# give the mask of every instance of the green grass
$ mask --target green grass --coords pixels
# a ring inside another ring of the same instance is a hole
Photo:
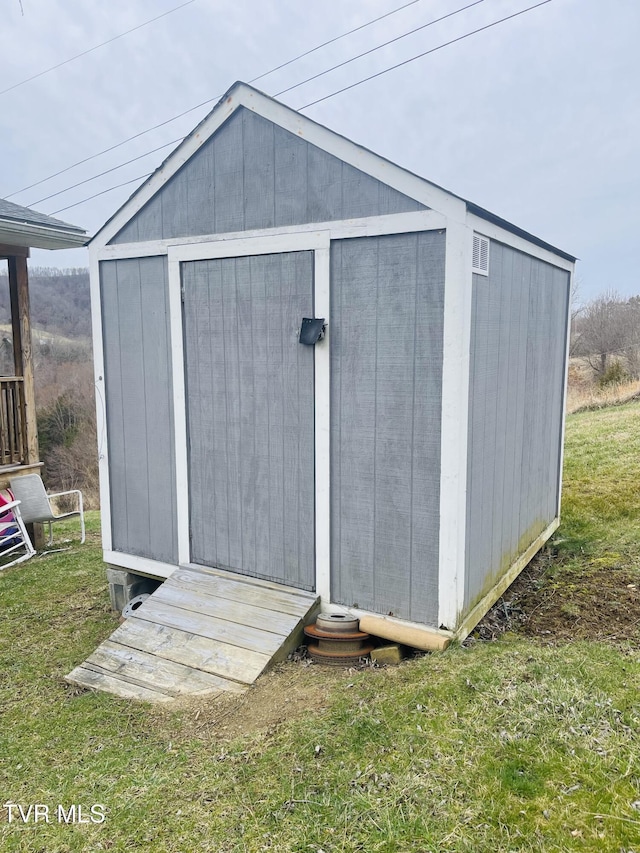
[[[199,728],[196,705],[169,710],[73,690],[62,678],[114,629],[97,536],[99,518],[91,513],[89,545],[34,559],[0,575],[0,776],[1,802],[104,805],[109,809],[102,825],[8,824],[5,810],[0,810],[0,850],[57,853],[65,851],[165,851],[169,853],[244,851],[359,851],[387,853],[509,853],[513,851],[640,851],[640,653],[634,643],[541,643],[510,634],[493,643],[479,643],[411,660],[396,668],[341,674],[286,664],[288,691],[309,691],[308,713],[288,720],[277,675],[272,700],[283,705],[279,724],[228,739],[216,714]],[[639,556],[640,405],[571,416],[568,423],[563,524],[557,538],[558,556],[545,583],[556,583],[614,562],[632,572]],[[327,701],[315,702],[314,685],[326,684]],[[264,700],[265,688],[250,693],[244,706]]]
[[[563,524],[556,538],[562,550],[579,558],[586,553],[602,556],[602,552],[610,550],[624,552],[629,564],[637,566],[640,555],[640,407],[637,403],[590,412],[582,412],[569,417],[566,434],[564,484],[562,508]]]

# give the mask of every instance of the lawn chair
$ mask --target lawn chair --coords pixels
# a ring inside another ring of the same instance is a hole
[[[20,503],[20,513],[25,523],[47,523],[49,527],[49,545],[52,545],[52,524],[57,521],[76,516],[80,516],[81,530],[81,545],[86,539],[82,492],[78,490],[73,490],[57,493],[47,494],[44,485],[40,476],[35,473],[10,479],[11,490],[14,496]],[[50,503],[50,499],[70,495],[77,495],[78,509],[70,512],[55,514]]]
[[[5,502],[3,498],[0,507],[0,571],[27,560],[36,553],[21,517],[19,508],[20,501],[16,500]],[[12,558],[5,562],[7,557]]]

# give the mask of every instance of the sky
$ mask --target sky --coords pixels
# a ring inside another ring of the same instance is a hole
[[[303,110],[303,114],[578,257],[577,278],[582,302],[612,290],[625,297],[640,293],[637,259],[640,246],[640,3],[636,0],[551,0],[540,7],[450,45]],[[0,131],[0,196],[95,232],[143,181],[112,189],[152,172],[236,80],[248,81],[328,40],[406,4],[407,0],[325,0],[321,4],[286,0],[122,0],[99,3],[82,0],[3,0],[0,91]],[[482,0],[471,7],[282,95],[279,99],[295,109],[534,4],[537,0]],[[474,0],[415,0],[411,5],[252,83],[270,96],[374,47],[470,4]],[[66,268],[88,266],[87,249],[56,251],[33,250],[31,265]],[[209,99],[210,103],[149,133],[143,132]],[[98,158],[93,155],[141,132],[139,137]],[[67,63],[72,57],[113,38],[111,42]]]

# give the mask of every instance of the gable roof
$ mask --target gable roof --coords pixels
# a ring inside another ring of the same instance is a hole
[[[96,233],[89,243],[96,241],[101,245],[108,243],[126,224],[184,165],[240,107],[251,110],[264,118],[310,142],[422,204],[462,222],[468,211],[569,261],[575,261],[575,257],[562,251],[475,204],[400,166],[318,123],[245,83],[236,82],[222,97],[210,112]]]
[[[82,246],[86,243],[86,231],[78,227],[52,217],[14,203],[4,199],[0,199],[0,243],[10,245],[33,248],[70,248]]]

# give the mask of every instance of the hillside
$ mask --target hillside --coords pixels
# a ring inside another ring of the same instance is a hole
[[[76,338],[80,337],[87,338],[91,336],[91,324],[89,278],[89,270],[82,268],[60,270],[51,268],[29,267],[29,282],[32,324],[34,328],[56,333],[65,337]],[[8,281],[8,275],[4,267],[0,272],[0,324],[6,324],[11,322]]]

